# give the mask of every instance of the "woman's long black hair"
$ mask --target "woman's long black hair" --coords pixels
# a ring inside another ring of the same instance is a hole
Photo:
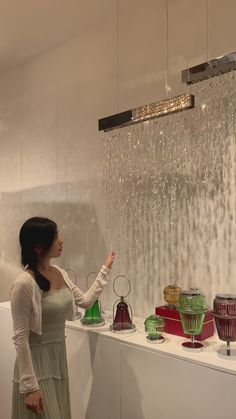
[[[35,279],[37,283],[41,290],[46,291],[50,290],[50,283],[48,279],[44,276],[37,270],[38,258],[37,254],[36,249],[39,245],[46,253],[49,250],[56,236],[57,232],[57,226],[55,222],[47,218],[39,217],[34,217],[27,220],[22,226],[20,232],[19,237],[21,248],[21,262],[24,267],[26,266],[34,272]]]

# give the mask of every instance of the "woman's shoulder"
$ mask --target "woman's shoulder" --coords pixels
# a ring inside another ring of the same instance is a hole
[[[26,271],[22,271],[17,277],[13,283],[12,286],[11,291],[14,289],[23,289],[27,288],[27,290],[31,289],[35,286],[35,282],[33,277],[30,273]]]

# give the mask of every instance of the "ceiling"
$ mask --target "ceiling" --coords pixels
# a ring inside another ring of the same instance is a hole
[[[87,27],[95,24],[106,16],[107,11],[113,0],[0,0],[0,71],[11,68],[28,61],[39,55],[45,51],[67,40],[76,36],[85,31]]]

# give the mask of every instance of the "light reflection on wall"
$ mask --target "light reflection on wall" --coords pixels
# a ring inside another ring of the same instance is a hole
[[[198,286],[204,291],[210,305],[216,292],[236,292],[236,282],[235,278],[236,266],[235,190],[236,176],[235,164],[236,150],[235,114],[236,104],[236,73],[229,73],[192,86],[185,90],[195,95],[195,109],[148,122],[120,129],[104,134],[105,144],[104,188],[106,197],[106,237],[108,244],[117,250],[118,256],[115,270],[128,276],[132,284],[132,294],[130,301],[136,314],[143,315],[154,311],[154,307],[163,302],[163,288],[170,283],[176,283],[183,288]]]

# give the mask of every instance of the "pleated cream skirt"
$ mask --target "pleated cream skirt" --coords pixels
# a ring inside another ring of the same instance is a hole
[[[43,395],[43,399],[44,411],[42,415],[37,415],[28,409],[25,404],[25,395],[19,392],[19,373],[17,359],[16,361],[14,371],[13,386],[12,409],[12,419],[34,419],[38,418],[43,419],[71,419],[68,370],[66,354],[65,340],[57,342],[53,342],[35,345],[31,347],[32,359],[36,376],[39,383],[40,389]]]

